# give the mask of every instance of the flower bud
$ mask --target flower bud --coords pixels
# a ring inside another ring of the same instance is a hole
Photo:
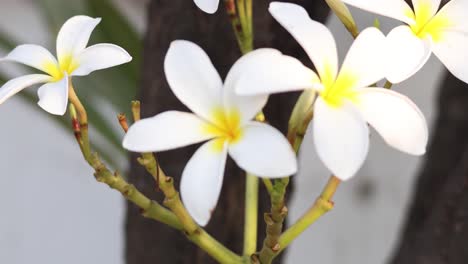
[[[345,4],[340,0],[325,0],[326,2],[340,20],[355,39],[359,33],[359,31],[355,22],[349,10]]]

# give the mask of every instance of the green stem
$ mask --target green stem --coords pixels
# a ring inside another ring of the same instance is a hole
[[[285,204],[285,197],[286,189],[289,183],[289,178],[281,178],[283,179],[276,180],[272,191],[270,196],[271,202],[271,208],[270,213],[266,213],[264,216],[264,219],[267,226],[266,231],[266,236],[263,243],[263,246],[260,252],[256,254],[261,264],[269,264],[274,257],[280,250],[280,246],[278,242],[283,226],[284,220],[287,215],[288,210]]]
[[[80,148],[85,159],[89,164],[89,159],[91,155],[91,151],[88,130],[88,120],[87,113],[84,107],[79,98],[75,92],[72,81],[71,76],[69,79],[69,99],[70,103],[74,106],[78,117],[73,120],[78,120],[79,124],[79,128],[80,134],[79,132],[80,139],[77,138],[79,145],[80,143]],[[74,126],[74,130],[78,129]],[[76,131],[74,136],[77,136]]]
[[[324,1],[328,4],[330,8],[340,20],[353,37],[354,38],[355,38],[359,35],[359,31],[356,24],[354,19],[351,13],[345,4],[340,0],[326,0]]]
[[[245,209],[244,232],[244,241],[243,256],[249,256],[256,252],[258,221],[258,199],[259,179],[254,175],[247,173],[246,178],[245,203]]]
[[[225,2],[226,11],[229,17],[238,45],[240,49],[243,54],[247,52],[248,52],[244,46],[244,39],[242,27],[241,22],[237,14],[235,0],[224,0]]]
[[[249,27],[248,24],[248,19],[246,13],[246,5],[245,0],[237,0],[237,7],[239,19],[242,27],[242,30],[244,34],[244,36],[249,33],[248,32]]]
[[[389,89],[391,89],[393,85],[393,83],[391,83],[391,82],[387,80],[384,86],[384,88]]]
[[[187,238],[204,250],[217,261],[221,263],[242,263],[243,258],[237,255],[225,247],[201,228],[197,225],[184,206],[180,198],[179,192],[174,188],[174,181],[172,177],[168,177],[160,167],[156,157],[151,153],[142,153],[138,161],[153,177],[165,196],[164,205],[170,209],[177,217],[181,224]],[[132,101],[132,110],[134,121],[140,121],[140,101]]]
[[[267,178],[262,178],[262,180],[266,189],[269,194],[271,194],[271,193],[273,189],[273,185],[271,180]]]
[[[308,228],[322,216],[333,208],[333,203],[332,199],[338,187],[341,182],[337,177],[331,176],[327,184],[318,198],[312,207],[293,225],[284,232],[279,239],[280,251],[287,247],[288,245]]]
[[[225,247],[215,239],[211,236],[203,229],[199,228],[195,233],[187,235],[188,239],[198,246],[206,252],[218,262],[224,264],[240,264],[245,263],[243,258],[237,255]]]
[[[248,34],[252,36],[253,39],[253,1],[251,0],[246,0],[246,14],[248,21]]]
[[[165,208],[155,201],[152,201],[139,191],[138,191],[134,185],[127,183],[119,173],[112,173],[99,158],[97,154],[95,153],[90,155],[89,161],[90,165],[94,168],[95,172],[94,174],[97,181],[106,184],[113,189],[118,191],[127,199],[142,209],[143,216],[159,221],[176,229],[182,230],[182,225],[177,218],[172,212]]]

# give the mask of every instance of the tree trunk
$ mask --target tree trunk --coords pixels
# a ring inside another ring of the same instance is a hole
[[[439,97],[439,112],[423,169],[417,181],[413,203],[410,209],[399,247],[391,263],[398,264],[468,264],[468,112],[468,85],[448,74],[441,86]]]
[[[213,15],[206,14],[197,9],[192,0],[153,0],[149,6],[148,32],[145,39],[143,77],[141,96],[143,118],[152,116],[163,111],[176,109],[187,110],[171,92],[164,77],[163,60],[171,41],[178,39],[194,41],[206,51],[222,76],[226,76],[229,69],[241,55],[222,3],[217,13]],[[210,257],[187,240],[183,234],[161,224],[143,218],[135,207],[129,203],[126,226],[126,259],[128,264],[181,263],[215,263]],[[240,253],[242,248],[243,222],[244,175],[232,161],[228,161],[222,193],[217,207],[207,228],[208,232],[235,252]],[[256,47],[274,47],[296,57],[303,59],[305,63],[311,65],[305,54],[293,38],[274,21],[267,11],[269,0],[254,0],[254,23]],[[272,97],[266,109],[266,114],[270,123],[284,131],[297,94],[287,94]],[[174,176],[177,186],[180,181],[180,175],[186,163],[194,152],[195,146],[158,154],[162,167],[168,175]],[[156,193],[154,180],[135,162],[136,156],[131,157],[131,175],[130,181],[146,194],[162,202],[161,194]],[[298,1],[308,9],[312,17],[320,21],[324,21],[329,11],[323,1]],[[260,213],[269,211],[269,200],[261,186]],[[259,244],[263,241],[265,226],[260,220],[259,233],[260,231]]]

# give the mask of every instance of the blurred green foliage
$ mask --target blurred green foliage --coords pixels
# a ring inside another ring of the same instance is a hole
[[[104,158],[114,167],[122,170],[122,164],[117,164],[117,160],[126,153],[121,147],[121,132],[117,126],[116,116],[117,112],[125,112],[129,115],[130,103],[136,96],[137,85],[140,75],[142,42],[139,35],[122,12],[115,5],[111,0],[77,0],[73,1],[53,0],[38,0],[34,2],[47,25],[50,35],[54,39],[49,42],[55,44],[55,38],[60,28],[67,19],[75,15],[87,15],[93,17],[99,17],[103,19],[92,35],[90,44],[106,42],[116,44],[124,48],[132,55],[133,59],[131,63],[113,68],[97,72],[85,77],[74,78],[74,85],[77,93],[88,111],[92,131],[100,135],[91,135],[91,140],[96,143],[99,138],[99,144],[93,144]],[[7,34],[0,32],[0,49],[7,51],[22,43],[17,43]],[[34,105],[39,101],[34,93],[27,89],[18,94],[26,101]],[[48,115],[59,125],[67,129],[71,134],[69,116],[59,117]],[[0,85],[13,77],[0,75]],[[48,49],[54,52],[55,46]],[[34,71],[27,68],[29,72]]]

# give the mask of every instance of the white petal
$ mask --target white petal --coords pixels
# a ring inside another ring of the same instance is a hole
[[[12,96],[24,89],[35,84],[48,82],[52,79],[50,76],[41,74],[33,74],[31,75],[27,75],[16,78],[9,81],[4,84],[0,89],[0,105]]]
[[[242,129],[242,137],[236,142],[229,145],[229,153],[236,163],[243,169],[260,177],[273,178],[284,177],[289,176],[297,172],[297,163],[295,154],[292,148],[284,136],[276,129],[269,125],[256,122],[251,122]]]
[[[433,22],[438,22],[443,26],[449,29],[466,33],[468,33],[468,18],[467,14],[468,6],[468,0],[451,0],[445,5],[443,7],[436,15]]]
[[[131,126],[124,138],[123,143],[123,147],[129,150],[139,152],[158,152],[177,148],[201,142],[213,138],[213,135],[207,132],[207,123],[203,120],[195,115],[190,113],[175,111],[167,111],[150,118],[142,119]]]
[[[116,45],[112,44],[97,44],[87,48],[77,55],[76,62],[79,66],[72,74],[74,76],[80,76],[87,75],[94,71],[108,68],[120,65],[126,63],[130,62],[133,58],[124,49]]]
[[[170,87],[179,100],[194,112],[207,120],[215,121],[213,117],[213,110],[222,106],[222,89],[223,85],[220,77],[206,53],[198,46],[190,41],[178,40],[172,42],[165,58],[164,66],[166,77]]]
[[[214,13],[217,11],[219,3],[219,0],[194,0],[195,4],[202,10],[207,13],[213,14]]]
[[[45,84],[38,89],[38,93],[39,99],[38,105],[46,111],[52,114],[57,115],[64,115],[67,109],[68,99],[69,83],[69,79],[66,74],[62,79],[58,81]]]
[[[319,97],[316,102],[314,108],[314,117],[312,125],[308,129],[307,134],[312,134],[318,155],[331,172],[337,177],[342,180],[346,180],[354,176],[364,162],[367,155],[369,142],[369,134],[368,127],[358,110],[348,103],[339,108],[329,106],[324,100]]]
[[[91,33],[101,20],[100,18],[93,18],[86,16],[74,16],[66,21],[59,31],[57,38],[57,54],[59,62],[70,56],[74,57],[76,55],[85,49],[89,40]]]
[[[443,40],[438,42],[434,43],[433,49],[434,53],[442,62],[452,74],[458,78],[468,84],[468,34],[464,34],[457,32],[445,32],[443,36]]]
[[[426,23],[436,14],[439,9],[441,2],[441,0],[412,0],[415,16],[418,22],[421,23],[421,22],[425,24]]]
[[[343,0],[344,3],[351,5],[364,10],[384,16],[390,17],[404,22],[411,25],[415,24],[415,20],[414,13],[410,6],[403,0]]]
[[[338,71],[338,63],[336,45],[333,36],[326,26],[311,19],[304,8],[296,4],[288,3],[272,2],[270,5],[269,10],[272,15],[298,42],[304,49],[314,64],[323,83],[330,83],[334,81]]]
[[[345,59],[337,80],[337,83],[344,82],[351,82],[350,85],[354,88],[359,88],[366,87],[377,82],[385,77],[386,62],[385,61],[386,58],[385,53],[387,52],[385,48],[386,43],[386,39],[379,29],[371,27],[361,32],[351,47]]]
[[[250,53],[251,62],[249,70],[245,70],[243,74],[238,78],[235,88],[238,94],[246,95],[266,94],[302,90],[310,88],[321,84],[317,75],[311,70],[305,66],[298,60],[292,57],[284,55],[279,51],[272,49],[260,49]]]
[[[245,96],[236,94],[236,89],[239,85],[239,81],[242,76],[249,75],[254,71],[257,71],[259,67],[264,66],[260,64],[261,59],[269,54],[277,52],[273,49],[259,49],[248,53],[240,58],[229,71],[224,84],[223,93],[223,103],[225,108],[230,110],[235,109],[239,111],[241,120],[240,123],[243,124],[252,119],[255,115],[261,111],[266,104],[268,99],[268,94],[263,94],[251,96]]]
[[[227,108],[238,107],[242,115],[241,125],[253,118],[264,106],[268,98],[268,94],[274,92],[280,92],[304,89],[312,87],[312,82],[319,83],[319,79],[315,74],[296,59],[288,56],[282,55],[278,50],[265,48],[253,51],[245,55],[234,64],[226,79],[224,87],[224,104]]]
[[[224,144],[221,151],[215,150],[219,144],[216,140],[212,140],[199,148],[188,162],[183,172],[180,187],[182,200],[189,213],[199,225],[204,226],[208,223],[215,208],[221,191],[227,155],[227,144]]]
[[[54,75],[58,70],[58,64],[56,58],[47,50],[41,46],[29,44],[24,44],[26,45],[21,45],[12,50],[3,60],[13,61],[17,62],[33,67],[51,75]]]
[[[428,129],[424,116],[416,105],[407,97],[391,90],[380,88],[364,88],[359,92],[358,103],[357,105],[365,119],[370,125],[374,127],[389,145],[404,152],[415,155],[421,155],[425,153],[428,137]]]
[[[423,67],[430,57],[431,53],[431,47],[432,43],[430,38],[421,39],[416,36],[408,26],[399,26],[391,31],[387,37],[388,52],[387,53],[387,79],[393,83],[398,83],[407,79],[419,71]]]

